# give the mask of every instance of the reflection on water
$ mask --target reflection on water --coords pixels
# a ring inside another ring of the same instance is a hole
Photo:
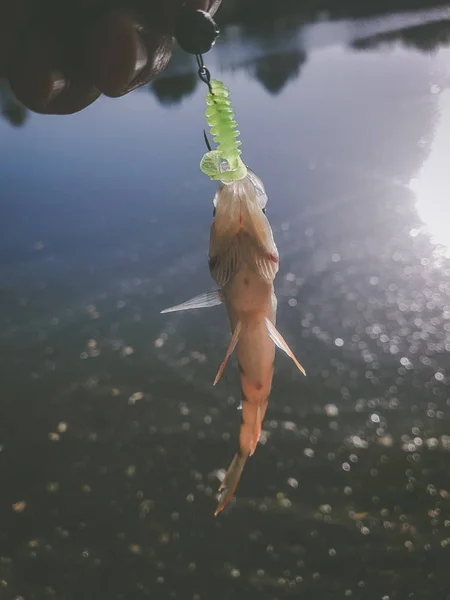
[[[17,101],[8,84],[4,81],[0,81],[0,106],[1,114],[12,126],[20,126],[24,124],[27,118],[27,111],[23,105]]]
[[[450,179],[448,160],[450,153],[450,140],[449,136],[450,126],[450,91],[446,90],[439,95],[439,108],[440,116],[435,129],[430,154],[420,171],[419,175],[410,182],[410,187],[414,192],[417,198],[417,210],[420,217],[427,226],[434,242],[441,244],[445,247],[446,253],[450,258],[450,203],[449,199]],[[439,92],[439,88],[431,90],[435,93]]]
[[[283,53],[268,55],[255,61],[254,70],[253,72],[256,79],[261,82],[266,90],[273,94],[278,94],[284,87],[289,80],[294,80],[299,76],[301,67],[306,59],[306,55],[298,51],[297,52]]]
[[[416,48],[425,52],[435,51],[444,45],[448,45],[450,41],[450,19],[442,20],[442,16],[448,17],[450,14],[450,10],[446,10],[438,15],[432,13],[429,23],[424,24],[422,18],[419,19],[417,24],[385,31],[381,31],[367,35],[356,40],[353,44],[354,48],[365,49],[372,48],[384,43],[398,43],[400,40],[404,46]]]
[[[81,113],[65,118],[31,115],[20,130],[0,122],[2,141],[0,223],[0,358],[2,366],[0,413],[0,597],[49,599],[211,598],[271,599],[294,595],[309,598],[399,599],[448,597],[450,396],[450,261],[437,255],[422,222],[439,242],[446,243],[438,208],[445,182],[449,50],[426,53],[404,44],[404,20],[417,25],[412,15],[388,17],[390,34],[358,50],[350,42],[380,33],[380,22],[347,21],[258,29],[245,36],[230,27],[207,61],[214,75],[222,75],[231,88],[246,161],[262,177],[269,195],[268,213],[282,258],[275,288],[279,299],[278,325],[309,373],[302,379],[284,356],[277,355],[275,379],[261,446],[247,466],[234,506],[219,519],[212,518],[219,475],[234,453],[239,421],[239,393],[236,364],[230,365],[216,389],[211,384],[230,337],[224,307],[163,316],[159,310],[213,287],[206,264],[214,187],[197,169],[203,150],[204,86],[196,85],[192,58],[177,54],[170,72],[151,87],[158,103],[143,89],[118,100],[102,99]]]
[[[306,17],[299,6],[298,11],[290,18],[275,15],[274,20],[263,21],[259,24],[244,23],[240,26],[224,23],[222,34],[214,50],[212,61],[227,73],[244,69],[249,76],[254,77],[270,94],[278,94],[288,82],[298,78],[310,52],[333,46],[348,44],[358,50],[369,50],[380,45],[400,43],[427,52],[448,43],[450,35],[450,20],[445,20],[450,14],[450,9],[442,8],[409,14],[382,15],[375,19],[363,18],[352,21],[343,20],[311,22],[311,17]],[[164,75],[148,87],[159,101],[176,103],[193,92],[197,84],[195,59],[176,49],[171,63]]]

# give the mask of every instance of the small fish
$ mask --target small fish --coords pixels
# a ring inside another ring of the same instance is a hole
[[[286,342],[276,328],[277,300],[274,291],[273,283],[279,268],[279,256],[268,219],[265,214],[267,196],[262,182],[253,171],[247,168],[245,177],[229,183],[221,183],[214,198],[214,216],[210,234],[209,265],[211,275],[218,285],[220,290],[200,295],[182,304],[166,309],[162,313],[198,308],[210,307],[224,303],[228,313],[232,336],[227,352],[214,381],[214,386],[218,382],[232,353],[236,349],[241,381],[242,397],[241,423],[238,449],[219,488],[219,502],[214,515],[219,514],[227,505],[235,493],[247,458],[254,453],[259,440],[271,390],[276,346],[286,352],[301,372],[307,375]]]

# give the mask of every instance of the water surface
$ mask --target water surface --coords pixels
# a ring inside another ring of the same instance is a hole
[[[448,229],[449,82],[446,9],[429,12],[302,25],[285,19],[250,34],[239,25],[227,27],[207,61],[212,73],[231,88],[246,162],[262,177],[269,195],[268,213],[280,253],[278,325],[309,373],[305,380],[284,355],[277,355],[274,385],[260,448],[247,466],[233,506],[217,519],[212,518],[219,479],[235,451],[239,420],[239,382],[234,362],[215,389],[210,386],[230,338],[224,307],[161,316],[159,310],[214,287],[206,264],[214,185],[200,173],[205,87],[196,81],[194,62],[179,52],[164,78],[119,100],[101,99],[78,115],[58,117],[13,112],[14,101],[2,87],[7,119],[0,122],[2,144],[0,224],[0,349],[2,365],[0,416],[0,518],[0,583],[3,598],[211,598],[354,598],[375,599],[448,597],[449,458],[450,240]]]

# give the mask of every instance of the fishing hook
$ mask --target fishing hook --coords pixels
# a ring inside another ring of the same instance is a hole
[[[208,150],[210,153],[212,150],[212,149],[209,141],[205,130],[203,128],[203,134],[205,143]]]
[[[196,59],[198,67],[198,75],[201,81],[207,85],[209,89],[209,91],[213,96],[213,92],[210,81],[211,81],[211,76],[209,71],[204,63],[202,54],[197,54]],[[203,134],[205,143],[208,151],[212,152],[212,149],[205,130],[203,130]]]

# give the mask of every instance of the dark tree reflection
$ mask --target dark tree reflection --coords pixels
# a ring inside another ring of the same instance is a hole
[[[256,60],[254,68],[254,76],[264,87],[270,93],[275,95],[281,92],[281,91],[289,81],[294,80],[300,75],[301,67],[306,60],[306,53],[297,51],[294,52],[275,54]]]
[[[10,88],[8,83],[0,80],[0,111],[3,117],[7,119],[10,124],[17,127],[23,125],[27,119],[28,115],[28,111],[15,97]]]
[[[432,52],[450,43],[450,20],[445,20],[402,29],[387,33],[383,33],[357,40],[352,45],[355,49],[364,50],[375,48],[381,44],[392,43],[401,43],[408,47],[412,47],[425,52]]]
[[[166,77],[162,77],[156,80],[150,85],[150,89],[162,105],[170,105],[178,103],[184,98],[192,94],[196,88],[197,82],[197,77],[195,71],[194,73],[190,73]]]

